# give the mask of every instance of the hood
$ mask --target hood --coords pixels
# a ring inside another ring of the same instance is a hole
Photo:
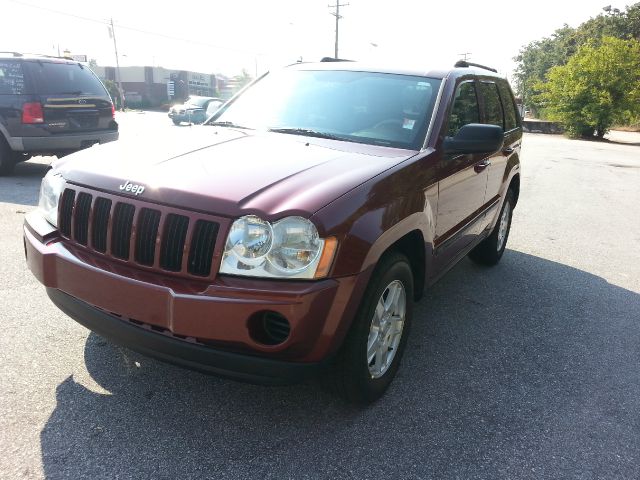
[[[137,199],[234,218],[248,214],[257,214],[270,221],[286,215],[299,215],[307,217],[345,193],[414,154],[414,151],[275,133],[247,131],[208,126],[186,128],[164,138],[123,140],[91,148],[66,157],[53,165],[69,182],[126,196],[136,195],[126,191],[126,182],[145,187],[141,194],[136,187]]]

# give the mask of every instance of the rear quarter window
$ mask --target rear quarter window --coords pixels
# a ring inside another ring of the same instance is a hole
[[[0,60],[0,95],[20,95],[25,92],[25,88],[23,68],[21,62],[12,60]]]
[[[79,64],[59,63],[38,61],[28,63],[28,67],[33,81],[36,94],[47,95],[63,94],[78,95],[94,95],[103,97],[107,97],[108,95],[102,84],[90,69]]]
[[[500,82],[498,85],[499,90],[502,101],[505,119],[505,131],[508,131],[514,129],[518,126],[517,117],[518,116],[513,96],[509,87],[506,82]]]

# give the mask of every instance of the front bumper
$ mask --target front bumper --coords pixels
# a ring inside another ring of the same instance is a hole
[[[248,381],[267,383],[291,382],[317,370],[339,347],[354,316],[367,280],[364,275],[309,282],[299,281],[295,282],[227,277],[218,277],[210,284],[200,284],[158,273],[143,272],[132,267],[108,263],[102,258],[63,242],[55,229],[47,224],[37,211],[25,218],[24,239],[28,266],[41,283],[47,287],[47,292],[56,305],[80,323],[114,341],[151,356],[195,369]],[[264,311],[275,311],[290,321],[291,331],[287,340],[277,345],[266,345],[254,340],[250,330],[250,319]]]
[[[84,326],[116,344],[121,345],[153,358],[202,372],[258,384],[282,384],[298,382],[322,369],[324,363],[296,363],[224,351],[175,339],[165,335],[133,325],[122,319],[94,307],[57,289],[47,288],[47,294],[55,305],[66,314]]]

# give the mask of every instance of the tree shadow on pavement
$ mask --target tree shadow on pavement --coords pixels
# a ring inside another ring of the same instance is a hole
[[[42,460],[47,478],[385,478],[640,478],[640,295],[608,283],[603,278],[556,262],[509,250],[498,267],[486,269],[464,260],[427,293],[416,307],[414,326],[398,377],[385,397],[365,410],[345,405],[313,383],[287,387],[261,387],[210,377],[158,362],[114,346],[92,333],[85,346],[85,364],[93,379],[110,393],[96,393],[69,377],[56,388],[57,405],[41,433]]]
[[[41,181],[49,168],[49,163],[43,163],[26,161],[16,165],[14,173],[9,176],[0,177],[0,202],[16,204],[28,206],[36,206],[38,203],[38,198]]]

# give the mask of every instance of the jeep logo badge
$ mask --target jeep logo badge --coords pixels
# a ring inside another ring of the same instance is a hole
[[[128,181],[124,181],[126,182],[118,187],[122,191],[129,192],[137,196],[141,194],[145,191],[145,187],[142,185],[133,184]]]

